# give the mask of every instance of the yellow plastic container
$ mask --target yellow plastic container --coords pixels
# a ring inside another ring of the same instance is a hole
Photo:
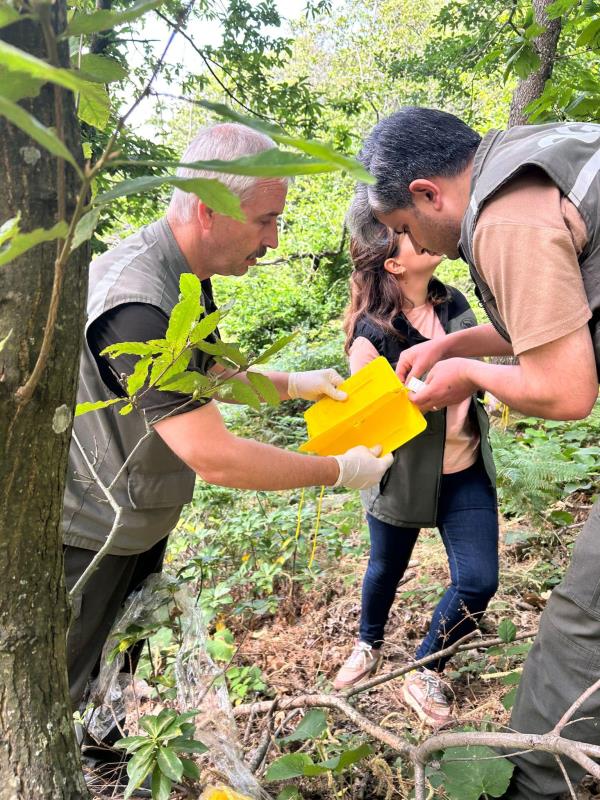
[[[314,453],[325,456],[340,454],[357,445],[373,446],[380,443],[383,455],[391,452],[419,434],[426,428],[426,420],[416,405],[409,400],[408,391],[398,378],[386,358],[381,356],[372,361],[340,385],[340,389],[348,393],[348,400],[340,402],[327,397],[320,400],[308,409],[304,415],[310,440],[301,445],[300,451]]]

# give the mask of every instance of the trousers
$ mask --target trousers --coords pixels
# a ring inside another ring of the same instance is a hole
[[[112,626],[116,619],[120,609],[128,595],[139,588],[150,574],[161,571],[167,540],[166,537],[147,552],[126,556],[106,555],[85,586],[81,595],[75,600],[72,619],[67,638],[67,662],[71,699],[74,709],[78,707],[83,698],[88,681],[98,674],[102,650]],[[66,587],[70,591],[95,555],[94,551],[65,545],[63,553]],[[132,647],[125,661],[127,669],[136,665],[143,641]]]
[[[478,462],[467,470],[442,476],[438,506],[437,523],[448,558],[451,581],[434,611],[428,633],[415,654],[417,658],[422,658],[452,644],[475,628],[498,586],[498,521],[495,491],[482,464]],[[367,515],[371,542],[370,558],[363,583],[361,615],[359,634],[361,640],[376,647],[382,644],[385,627],[398,584],[406,568],[420,529],[394,526]],[[438,659],[429,666],[433,669],[442,671],[447,659]]]
[[[574,548],[572,561],[563,580],[554,590],[541,617],[539,632],[527,658],[517,693],[511,719],[511,727],[522,733],[549,733],[570,707],[600,676],[600,504],[596,502]],[[568,789],[554,755],[538,752],[511,757],[515,767],[510,787],[504,796],[505,800],[555,800]],[[600,746],[600,693],[596,692],[578,710],[572,719],[579,721],[564,728],[562,736]],[[576,784],[583,776],[585,771],[573,762],[563,758],[568,777]]]

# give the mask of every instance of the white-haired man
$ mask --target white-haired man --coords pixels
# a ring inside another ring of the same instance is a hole
[[[183,505],[191,500],[196,474],[207,482],[244,489],[278,490],[314,485],[366,487],[379,481],[392,457],[378,458],[365,447],[331,458],[305,456],[236,436],[227,430],[215,402],[150,388],[142,394],[137,411],[123,417],[112,407],[75,418],[64,506],[65,575],[68,588],[73,587],[109,535],[114,517],[87,463],[91,462],[102,483],[110,489],[121,510],[121,523],[109,552],[77,598],[68,643],[68,667],[73,702],[77,706],[97,665],[106,637],[125,598],[152,572],[160,571],[168,535],[175,525]],[[164,338],[171,310],[178,300],[180,274],[192,271],[201,281],[205,314],[215,309],[210,282],[212,274],[242,276],[270,248],[278,247],[278,219],[284,209],[287,181],[200,173],[181,168],[178,174],[217,177],[240,197],[245,222],[219,215],[194,195],[176,189],[165,217],[137,232],[92,262],[78,402],[93,401],[123,395],[123,376],[132,373],[137,356],[110,359],[100,354],[106,346],[122,341],[145,341]],[[202,129],[183,156],[184,164],[199,160],[230,160],[274,147],[271,139],[246,127],[228,123]],[[343,380],[333,369],[294,373],[268,373],[283,399],[299,397],[312,400],[324,395],[345,399],[336,386]],[[214,366],[210,357],[197,350],[189,368],[205,373]],[[154,432],[138,446],[149,422]]]

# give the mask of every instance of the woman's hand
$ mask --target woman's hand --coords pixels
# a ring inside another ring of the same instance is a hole
[[[406,385],[411,377],[420,378],[432,368],[436,363],[444,358],[444,338],[428,341],[414,346],[405,350],[401,354],[396,367],[396,373],[401,381]]]

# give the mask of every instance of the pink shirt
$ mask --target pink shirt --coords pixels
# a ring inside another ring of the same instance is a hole
[[[471,400],[468,398],[458,404],[448,406],[446,418],[446,438],[443,462],[443,474],[449,474],[459,472],[473,465],[477,459],[479,447],[479,436],[471,424],[468,414]],[[431,303],[425,304],[406,310],[404,314],[412,326],[426,338],[431,339],[447,335]],[[364,337],[357,337],[352,344],[349,352],[350,370],[352,374],[380,355],[374,345]]]

